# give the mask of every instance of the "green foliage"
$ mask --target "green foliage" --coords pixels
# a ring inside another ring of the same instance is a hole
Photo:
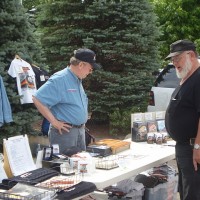
[[[111,112],[109,116],[110,120],[110,134],[118,136],[118,135],[122,135],[126,136],[127,134],[131,133],[131,114],[134,113],[138,112],[138,110],[130,109],[132,110],[122,110],[116,109],[112,114]]]
[[[180,39],[188,39],[195,42],[200,47],[199,39],[200,37],[199,29],[200,23],[200,1],[198,0],[180,0],[176,1],[172,0],[151,0],[155,6],[155,11],[157,15],[159,18],[159,22],[161,26],[161,29],[163,33],[162,37],[160,39],[162,42],[161,50],[162,54],[163,59],[164,58],[168,55],[169,51],[169,45],[173,42]]]
[[[28,104],[20,105],[20,97],[18,94],[16,84],[16,80],[9,76],[7,72],[11,62],[14,58],[15,54],[19,54],[22,59],[27,60],[31,62],[38,62],[41,60],[41,56],[39,46],[37,42],[33,36],[34,28],[28,21],[29,16],[26,14],[26,10],[20,4],[18,0],[2,0],[0,3],[0,53],[0,74],[3,78],[4,86],[5,86],[8,98],[11,105],[13,117],[13,122],[9,124],[4,124],[0,129],[0,138],[2,143],[2,138],[23,134],[28,134],[32,132],[32,128],[31,124],[38,119],[38,114],[36,109],[32,104]]]
[[[159,44],[157,40],[159,36],[159,31],[156,24],[156,17],[153,12],[151,5],[146,0],[120,1],[91,0],[85,1],[58,0],[51,3],[38,7],[38,25],[41,36],[41,40],[49,66],[52,72],[62,69],[68,64],[69,59],[73,54],[74,50],[81,47],[86,47],[95,51],[97,55],[97,60],[102,66],[102,70],[94,72],[91,76],[84,80],[84,84],[88,94],[90,105],[90,110],[93,111],[93,117],[100,120],[105,120],[109,121],[111,115],[119,110],[123,111],[134,109],[140,111],[145,111],[147,104],[147,96],[153,82],[152,72],[159,68],[159,55],[158,48]],[[125,117],[130,118],[129,114]]]
[[[37,6],[41,4],[48,3],[48,2],[52,2],[55,0],[22,0],[23,6],[29,10],[36,7]]]
[[[56,71],[66,66],[67,60],[71,55],[74,49],[83,46],[93,48],[98,54],[97,59],[102,64],[104,71],[96,72],[91,78],[86,80],[85,83],[91,104],[90,109],[97,114],[93,116],[99,120],[103,120],[110,119],[112,124],[112,113],[117,109],[132,108],[132,104],[138,111],[146,109],[145,105],[146,94],[144,90],[149,90],[152,82],[150,78],[151,74],[151,70],[153,70],[157,67],[155,54],[147,60],[146,56],[139,53],[146,54],[144,46],[149,44],[147,51],[152,50],[156,52],[156,50],[151,48],[151,42],[155,42],[156,35],[152,33],[158,30],[149,22],[149,14],[146,9],[147,4],[133,5],[138,9],[133,10],[133,6],[127,5],[127,2],[123,5],[117,1],[86,1],[83,3],[72,1],[65,2],[58,1],[53,4],[42,7],[43,13],[39,17],[39,22],[43,30],[43,35],[42,42],[46,52],[49,62],[52,66],[52,71]],[[140,62],[144,62],[146,59],[147,71],[138,72]],[[138,68],[132,69],[133,62]],[[148,13],[145,17],[143,22],[142,20],[145,13]],[[133,57],[135,50],[138,55]],[[149,85],[148,89],[145,88],[145,84]],[[136,43],[136,49],[132,42]],[[142,41],[140,37],[145,37]],[[142,45],[137,40],[141,40]],[[86,5],[91,5],[86,8]],[[156,43],[153,46],[155,49]],[[141,46],[142,49],[137,49]],[[156,22],[154,18],[153,23]],[[131,9],[133,12],[131,15]]]

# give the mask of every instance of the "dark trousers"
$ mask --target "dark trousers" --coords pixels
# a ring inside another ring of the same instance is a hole
[[[180,195],[181,200],[200,200],[200,165],[198,165],[198,170],[196,171],[194,170],[193,161],[192,156],[193,158],[193,147],[189,144],[183,144],[177,143],[176,146],[176,159],[179,172],[179,181],[178,188]]]
[[[46,118],[43,118],[41,130],[44,136],[48,136],[48,134],[50,123]]]

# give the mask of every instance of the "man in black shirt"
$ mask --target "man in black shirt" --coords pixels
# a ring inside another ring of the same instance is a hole
[[[170,58],[175,67],[177,75],[181,80],[180,84],[175,90],[172,95],[169,105],[166,112],[165,120],[166,128],[170,136],[176,141],[176,145],[175,149],[176,153],[176,159],[179,172],[179,191],[181,200],[200,200],[200,123],[199,119],[200,115],[200,71],[198,59],[198,55],[194,43],[188,40],[180,40],[175,42],[170,45],[170,54],[166,58],[166,60]]]

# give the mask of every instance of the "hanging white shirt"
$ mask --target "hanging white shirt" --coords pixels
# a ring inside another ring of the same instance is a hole
[[[32,69],[31,65],[27,62],[22,59],[17,59],[15,58],[11,63],[10,68],[9,66],[8,74],[14,78],[16,78],[17,83],[18,93],[21,97],[20,102],[21,100],[21,104],[32,103],[33,103],[32,99],[32,95],[34,95],[37,90],[36,86],[35,75],[34,71]]]

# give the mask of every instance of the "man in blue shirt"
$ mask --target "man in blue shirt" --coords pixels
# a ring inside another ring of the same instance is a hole
[[[82,80],[92,73],[93,69],[98,68],[95,58],[95,54],[92,50],[83,48],[85,49],[79,49],[74,52],[74,56],[70,60],[70,66],[56,73],[52,76],[49,79],[43,86],[39,88],[35,95],[33,97],[33,101],[35,105],[41,114],[51,123],[49,131],[49,136],[50,144],[59,144],[60,152],[61,153],[65,152],[68,149],[75,146],[82,150],[86,150],[85,139],[85,124],[88,118],[88,99],[85,93],[84,89],[82,85]]]

